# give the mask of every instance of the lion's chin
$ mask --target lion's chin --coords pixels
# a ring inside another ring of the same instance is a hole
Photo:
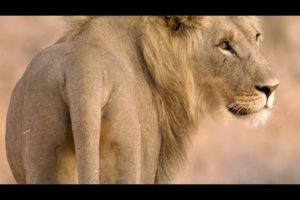
[[[236,117],[240,119],[245,120],[249,125],[256,126],[260,125],[265,124],[268,119],[269,119],[271,113],[270,110],[271,109],[265,108],[262,109],[258,111],[252,112],[245,113],[247,112],[239,113],[237,113],[230,109],[227,110]]]

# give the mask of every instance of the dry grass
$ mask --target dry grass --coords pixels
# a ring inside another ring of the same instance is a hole
[[[199,131],[198,135],[193,141],[187,165],[177,177],[176,183],[300,183],[300,171],[298,167],[300,163],[300,157],[298,153],[300,149],[300,101],[296,99],[300,97],[300,57],[300,17],[262,17],[262,22],[265,33],[265,53],[277,74],[281,82],[278,92],[276,102],[271,119],[266,125],[255,128],[247,126],[238,120],[232,121],[225,125],[207,118]],[[1,31],[0,38],[0,183],[14,183],[5,155],[4,141],[5,119],[10,95],[14,86],[30,61],[40,50],[55,42],[63,30],[63,23],[60,17],[0,17],[0,27]]]

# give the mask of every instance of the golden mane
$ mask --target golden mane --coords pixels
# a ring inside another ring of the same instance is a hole
[[[200,29],[192,26],[202,26],[195,20],[191,22],[195,18],[190,17],[182,18],[183,22],[183,26],[190,26],[188,29],[184,27],[180,30],[174,31],[165,20],[170,19],[161,17],[145,17],[142,27],[144,29],[144,33],[141,38],[142,49],[147,68],[153,82],[156,102],[159,115],[159,124],[162,137],[162,142],[159,167],[157,173],[156,182],[166,182],[172,175],[175,169],[186,158],[186,145],[191,134],[197,123],[199,115],[197,92],[195,86],[193,74],[191,70],[191,62],[188,57],[193,49],[199,49],[198,45],[201,45],[201,34]]]
[[[67,40],[74,40],[78,36],[84,31],[85,31],[88,26],[90,25],[92,20],[96,18],[96,16],[68,16],[63,18],[66,23],[66,29],[64,34],[63,37],[58,40],[57,43],[63,42]]]

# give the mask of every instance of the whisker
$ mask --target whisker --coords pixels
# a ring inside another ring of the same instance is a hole
[[[235,103],[232,103],[228,105],[227,108],[230,109],[234,108],[236,105]]]
[[[243,108],[239,106],[238,109],[238,113],[239,115],[244,114],[242,112]]]

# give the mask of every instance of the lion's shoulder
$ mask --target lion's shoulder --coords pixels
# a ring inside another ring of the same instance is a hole
[[[49,89],[58,87],[63,88],[67,81],[71,79],[76,79],[76,81],[84,81],[84,84],[92,84],[105,78],[106,83],[109,85],[121,85],[126,79],[125,70],[120,70],[122,68],[122,62],[115,58],[111,53],[100,47],[95,45],[76,41],[71,41],[69,42],[57,43],[39,52],[29,65],[24,74],[23,80],[29,83],[42,85],[44,82],[46,87]]]

